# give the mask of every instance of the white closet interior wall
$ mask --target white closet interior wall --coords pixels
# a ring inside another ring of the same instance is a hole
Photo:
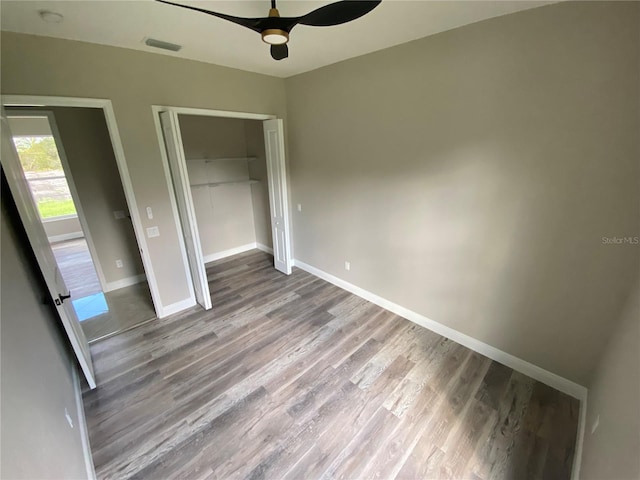
[[[253,248],[258,244],[268,248],[272,247],[267,176],[262,122],[249,120],[187,115],[180,115],[179,120],[193,199],[205,263],[240,251]]]

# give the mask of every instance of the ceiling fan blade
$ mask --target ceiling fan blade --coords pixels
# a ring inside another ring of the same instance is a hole
[[[300,18],[298,22],[299,24],[311,26],[332,26],[342,24],[356,19],[370,12],[380,4],[382,0],[344,0],[321,7]]]
[[[282,44],[278,45],[271,45],[270,49],[272,58],[276,60],[280,60],[284,59],[288,57],[288,46],[285,44]]]
[[[158,2],[200,12],[214,16],[246,27],[259,33],[265,28],[261,25],[265,18],[247,18],[237,17],[219,13],[196,7],[175,3],[165,0],[155,0]]]

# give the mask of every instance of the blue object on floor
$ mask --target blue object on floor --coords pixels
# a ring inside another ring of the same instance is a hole
[[[72,301],[73,306],[80,321],[86,320],[108,312],[108,308],[104,294],[101,292],[95,294],[77,299]]]

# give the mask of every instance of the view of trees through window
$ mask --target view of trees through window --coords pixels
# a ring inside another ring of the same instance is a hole
[[[15,136],[14,142],[33,196],[36,202],[40,215],[43,219],[76,214],[76,210],[74,205],[57,150],[53,136]]]

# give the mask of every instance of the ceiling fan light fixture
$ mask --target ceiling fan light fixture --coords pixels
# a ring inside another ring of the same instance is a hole
[[[272,45],[279,45],[286,44],[289,39],[289,35],[286,31],[279,29],[266,29],[261,32],[262,40],[266,43]]]

